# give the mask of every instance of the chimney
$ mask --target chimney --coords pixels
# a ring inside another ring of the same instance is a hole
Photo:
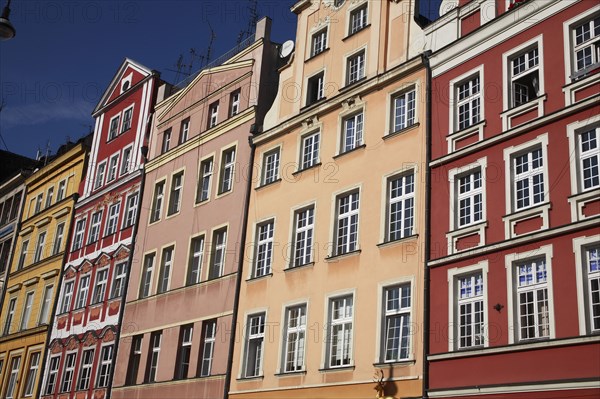
[[[263,37],[266,42],[270,41],[270,37],[272,20],[268,17],[265,16],[257,22],[255,34],[255,41]]]

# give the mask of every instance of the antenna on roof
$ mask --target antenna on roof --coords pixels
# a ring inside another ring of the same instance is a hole
[[[249,10],[249,15],[248,24],[245,30],[241,30],[238,35],[237,42],[237,46],[246,38],[250,37],[254,32],[258,20],[257,7],[257,0],[249,0],[250,4],[248,8]]]
[[[208,25],[210,29],[210,34],[211,34],[208,47],[207,49],[206,58],[206,62],[209,63],[211,59],[212,45],[213,47],[214,40],[216,37],[216,35],[213,28],[212,29],[212,25],[208,21]]]

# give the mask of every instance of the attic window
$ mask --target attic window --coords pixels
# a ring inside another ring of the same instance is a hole
[[[124,92],[130,88],[130,82],[131,81],[127,80],[122,83],[121,92]]]

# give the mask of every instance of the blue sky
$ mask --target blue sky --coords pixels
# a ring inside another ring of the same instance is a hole
[[[68,138],[74,140],[88,133],[94,122],[90,114],[123,59],[128,57],[162,73],[162,78],[172,83],[176,81],[176,63],[181,54],[186,65],[191,63],[190,49],[194,48],[197,54],[206,54],[210,33],[209,22],[217,35],[211,53],[213,59],[235,46],[239,33],[248,27],[251,0],[144,0],[140,1],[116,0],[12,0],[10,19],[17,31],[16,38],[0,43],[0,102],[3,106],[0,112],[0,147],[33,158],[39,148],[43,151],[48,147],[54,152]],[[269,15],[273,20],[272,38],[278,42],[295,38],[296,16],[288,10],[295,1],[285,0],[258,0],[258,16]],[[192,71],[200,68],[200,61],[197,57],[192,64]],[[7,0],[0,0],[0,4],[3,8]]]
[[[211,23],[216,35],[212,51],[213,59],[235,46],[239,33],[247,28],[250,15],[248,0],[209,1],[175,0],[114,1],[98,0],[92,1],[12,0],[10,19],[17,31],[16,38],[0,43],[0,103],[4,104],[0,116],[0,133],[5,142],[0,141],[0,148],[28,156],[34,157],[38,148],[45,150],[48,144],[53,152],[69,137],[74,140],[86,134],[93,124],[91,112],[123,59],[128,57],[162,73],[163,79],[174,83],[176,64],[181,53],[185,64],[190,64],[190,49],[194,48],[198,54],[206,53]],[[281,42],[295,37],[296,16],[288,10],[293,1],[259,1],[258,16],[269,15],[273,20],[273,40]],[[192,64],[193,71],[201,68],[200,60],[196,59]],[[0,4],[3,8],[7,1],[0,0]]]

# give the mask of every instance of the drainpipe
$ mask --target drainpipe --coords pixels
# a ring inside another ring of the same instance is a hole
[[[257,125],[252,125],[251,130],[252,135],[247,138],[251,149],[250,155],[249,166],[250,170],[247,178],[246,195],[246,199],[244,207],[242,227],[241,244],[238,269],[236,279],[236,284],[231,329],[232,332],[230,342],[226,375],[225,377],[224,394],[223,398],[228,399],[229,395],[229,388],[231,380],[233,359],[237,325],[237,319],[239,304],[240,291],[242,278],[243,264],[245,253],[245,249],[246,233],[248,221],[248,217],[250,202],[250,195],[252,188],[252,171],[254,163],[256,145],[252,141],[253,136],[258,130]]]
[[[431,158],[431,148],[432,134],[431,123],[432,79],[429,59],[432,50],[428,50],[422,54],[422,59],[426,69],[426,167],[426,177],[425,200],[426,205],[425,220],[426,231],[425,240],[424,283],[424,298],[423,302],[424,310],[423,328],[424,332],[423,349],[423,398],[428,398],[429,380],[429,362],[427,358],[429,351],[430,327],[430,299],[429,301],[430,272],[428,264],[430,259],[431,231],[431,218],[430,214],[431,208],[431,170],[430,166]]]
[[[120,339],[120,334],[122,330],[122,324],[124,316],[124,312],[129,285],[130,272],[133,258],[140,218],[142,201],[146,178],[145,167],[147,160],[147,152],[141,155],[144,157],[144,162],[141,169],[141,174],[140,187],[138,196],[137,211],[136,218],[132,232],[132,237],[130,253],[127,263],[127,270],[126,279],[122,296],[118,320],[116,328],[111,371],[109,377],[105,399],[110,399],[112,392],[115,364],[117,356]],[[150,132],[154,115],[152,111],[151,111],[147,120],[146,132]],[[146,134],[143,135],[143,140],[145,140]]]

